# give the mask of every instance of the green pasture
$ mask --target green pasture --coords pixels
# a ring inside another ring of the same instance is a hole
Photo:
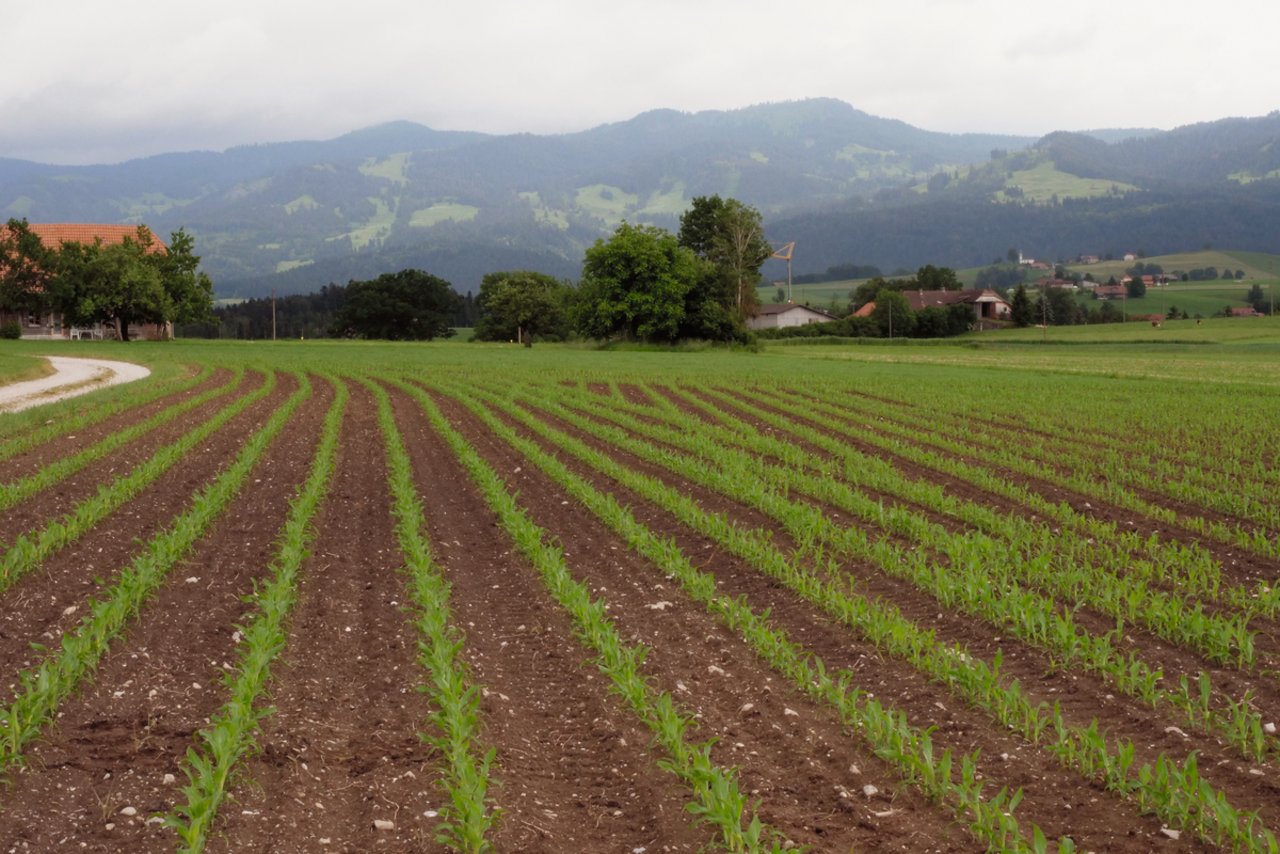
[[[1206,318],[1219,313],[1226,307],[1246,307],[1245,297],[1251,285],[1245,282],[1186,282],[1148,288],[1144,296],[1115,301],[1116,308],[1121,308],[1131,315],[1159,314],[1166,315],[1172,306],[1193,316],[1199,314]],[[1080,301],[1088,307],[1095,307],[1100,304],[1090,292],[1084,291],[1079,294]],[[1263,284],[1264,293],[1269,285]],[[1280,298],[1280,286],[1276,295]]]
[[[52,373],[52,368],[48,361],[40,357],[3,349],[0,353],[0,386],[40,378]],[[20,342],[11,342],[17,346]]]
[[[1245,307],[1245,294],[1254,283],[1261,284],[1264,290],[1272,286],[1280,303],[1280,281],[1247,279],[1243,281],[1229,281],[1175,282],[1164,286],[1148,288],[1146,296],[1115,302],[1118,308],[1122,306],[1130,314],[1167,314],[1169,308],[1175,306],[1193,316],[1198,313],[1205,317],[1221,312],[1225,306]],[[845,280],[792,286],[794,302],[830,311],[834,299],[840,315],[846,311],[851,292],[866,280]],[[757,289],[761,303],[776,303],[778,285],[771,284]],[[971,286],[980,267],[957,272],[957,278],[967,286]],[[1091,292],[1081,291],[1077,298],[1087,306],[1097,306]]]
[[[807,305],[827,311],[831,311],[833,298],[838,306],[840,315],[846,313],[851,292],[865,280],[845,280],[810,284],[792,284],[792,300],[797,304]],[[761,303],[777,303],[777,291],[779,286],[774,283],[758,288],[758,296]],[[785,280],[781,287],[785,293],[786,287]]]
[[[1280,257],[1263,253],[1206,250],[1202,251],[1155,256],[1138,259],[1144,264],[1158,264],[1166,274],[1175,272],[1214,267],[1221,274],[1224,269],[1241,270],[1245,273],[1244,282],[1280,278]],[[1090,273],[1096,281],[1104,282],[1113,275],[1118,280],[1138,262],[1115,259],[1087,265],[1073,264],[1064,265],[1069,272]],[[1226,280],[1217,280],[1224,284],[1231,284]],[[1211,281],[1190,284],[1211,284]]]
[[[1138,188],[1133,185],[1109,180],[1085,178],[1057,170],[1052,162],[1044,161],[1029,169],[1014,172],[1005,183],[1006,188],[1018,188],[1022,193],[1015,197],[1003,191],[996,194],[999,201],[1019,201],[1048,202],[1055,199],[1080,198],[1090,198],[1113,194],[1118,195]]]
[[[904,393],[902,382],[942,382],[972,388],[974,395],[998,395],[1009,382],[1030,382],[1034,394],[1037,375],[1075,375],[1107,380],[1171,379],[1188,385],[1251,384],[1267,388],[1280,387],[1280,321],[1279,317],[1169,321],[1156,328],[1147,323],[1000,330],[935,341],[861,341],[814,343],[771,343],[760,352],[713,347],[680,349],[631,347],[603,350],[587,344],[538,344],[531,348],[513,344],[450,340],[426,343],[338,341],[293,341],[60,342],[0,341],[0,370],[7,379],[39,367],[42,355],[89,355],[147,363],[163,377],[182,365],[239,363],[283,370],[322,371],[344,374],[423,374],[442,370],[480,376],[502,376],[518,383],[521,377],[607,382],[633,378],[748,380],[787,381],[799,376],[844,380],[852,376],[895,396]]]

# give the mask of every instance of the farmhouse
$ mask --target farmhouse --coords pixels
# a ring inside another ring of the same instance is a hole
[[[1260,317],[1265,316],[1250,305],[1249,307],[1231,307],[1230,312],[1230,317]]]
[[[1106,300],[1117,299],[1124,299],[1127,295],[1127,288],[1123,285],[1101,285],[1094,289],[1094,295],[1096,299],[1102,299]]]
[[[1042,277],[1034,283],[1036,287],[1043,288],[1056,288],[1072,290],[1076,290],[1078,286],[1074,280],[1070,279],[1065,279],[1049,276],[1051,277]]]
[[[28,228],[47,248],[57,251],[66,243],[92,244],[98,242],[105,246],[122,244],[126,239],[138,241],[140,225],[64,223],[29,223]],[[66,325],[61,314],[47,311],[40,313],[17,314],[10,312],[0,312],[0,323],[17,323],[22,327],[22,338],[48,339],[53,338],[120,338],[119,330],[99,324],[91,328],[81,328]],[[130,325],[130,338],[161,340],[173,337],[172,323],[162,325],[152,324]],[[148,254],[167,253],[167,247],[161,239],[152,234],[152,243],[146,250]],[[8,229],[5,225],[0,224],[0,229]]]
[[[952,291],[942,290],[933,291],[915,290],[907,290],[902,292],[914,312],[927,308],[944,307],[955,305],[969,305],[973,307],[975,322],[981,325],[983,321],[994,320],[1007,320],[1011,318],[1012,310],[1011,305],[992,289],[965,289]],[[852,316],[859,317],[868,317],[874,312],[876,304],[873,300],[860,307]]]
[[[1012,310],[1010,304],[992,289],[976,289],[946,290],[935,291],[909,290],[903,292],[913,310],[918,311],[931,307],[942,307],[958,304],[972,305],[975,320],[986,320],[1009,319]]]
[[[754,330],[760,329],[792,327],[830,321],[838,319],[823,311],[792,303],[783,303],[779,304],[762,304],[756,314],[747,320],[747,327]]]

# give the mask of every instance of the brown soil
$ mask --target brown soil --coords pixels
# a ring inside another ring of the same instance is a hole
[[[443,800],[436,752],[418,736],[430,726],[425,682],[392,523],[383,447],[372,396],[353,382],[335,478],[317,521],[318,536],[300,575],[299,596],[266,702],[276,708],[259,733],[260,754],[244,762],[217,820],[211,852],[440,851],[433,834]],[[501,852],[699,851],[709,847],[714,833],[685,812],[689,790],[664,769],[650,734],[617,697],[534,570],[518,553],[452,454],[409,397],[393,389],[392,400],[423,498],[427,532],[452,588],[451,606],[473,681],[482,688],[480,748],[496,750],[491,798],[501,811],[490,839]],[[63,703],[58,724],[28,750],[32,761],[0,795],[0,851],[172,851],[175,835],[152,819],[181,800],[180,757],[227,693],[218,680],[235,658],[235,627],[249,616],[243,597],[268,567],[291,492],[306,476],[332,389],[317,379],[315,396],[294,418],[228,511],[136,619],[80,693]],[[455,400],[432,394],[450,420],[507,481],[530,516],[563,546],[570,572],[602,599],[624,640],[648,647],[643,673],[696,717],[695,739],[716,738],[713,759],[736,772],[765,823],[813,851],[974,851],[982,848],[947,809],[928,802],[826,708],[793,689],[726,628]],[[612,491],[653,533],[672,540],[730,596],[741,596],[787,635],[920,726],[933,726],[936,749],[979,750],[989,795],[1003,785],[1025,790],[1017,817],[1096,851],[1206,850],[1186,833],[1177,843],[1161,834],[1160,823],[1079,776],[900,661],[882,655],[860,636],[656,507],[561,453],[556,454],[597,488]],[[1269,826],[1280,826],[1280,792],[1272,764],[1254,768],[1178,720],[1130,701],[1087,673],[1057,671],[1043,655],[869,565],[842,565],[861,593],[893,603],[909,618],[988,661],[1002,651],[1006,678],[1017,678],[1036,701],[1059,702],[1068,721],[1081,727],[1096,717],[1111,734],[1135,741],[1140,759],[1199,752],[1201,772],[1238,807],[1259,810]],[[30,643],[52,644],[83,615],[86,600],[205,485],[293,388],[283,376],[280,390],[238,417],[122,510],[6,592],[0,615],[0,668],[13,692],[19,672],[40,657]],[[740,524],[772,531],[779,548],[793,547],[779,525],[753,509],[606,446],[533,407],[527,410]],[[37,495],[1,526],[28,531],[70,506],[71,486]],[[871,449],[909,473],[998,508],[1019,509],[926,469]],[[162,429],[111,455],[99,477],[120,473],[164,441]],[[1147,659],[1174,672],[1196,663],[1185,653],[1134,634]],[[69,436],[38,458],[51,461],[80,447]],[[645,388],[622,383],[622,399],[646,405]],[[147,416],[141,411],[111,418],[114,430]],[[611,387],[594,382],[583,391],[610,400]],[[374,819],[392,821],[392,830],[375,830]]]
[[[1135,741],[1141,761],[1153,761],[1157,750],[1184,757],[1193,749],[1200,755],[1204,776],[1223,789],[1237,806],[1261,810],[1270,823],[1275,821],[1271,804],[1276,790],[1218,742],[1193,732],[1163,731],[1168,724],[1140,704],[1123,697],[1117,699],[1105,683],[1086,674],[1057,672],[1043,652],[1001,635],[998,629],[983,629],[961,614],[940,611],[937,601],[903,581],[883,575],[877,568],[849,566],[845,569],[856,576],[861,594],[892,602],[917,623],[934,629],[942,640],[963,644],[973,653],[989,660],[999,652],[1004,656],[1003,672],[1030,690],[1034,701],[1059,702],[1068,721],[1082,727],[1097,716],[1108,733]],[[627,491],[571,463],[602,488],[610,489],[657,530],[674,535],[687,554],[706,555],[712,546]],[[1034,816],[1046,831],[1058,826],[1065,834],[1081,819],[1078,802],[1073,813],[1054,819],[1035,813],[1036,789],[1049,785],[1051,807],[1062,783],[1054,778],[1072,774],[1056,767],[1055,761],[1046,760],[1048,767],[1029,772],[1018,785],[1029,786],[1020,814]],[[990,742],[962,740],[953,743],[948,737],[952,731],[980,733],[993,724],[970,721],[966,724],[940,723],[941,743],[966,751],[980,746],[986,756],[1015,752],[1020,746],[993,747]],[[610,453],[614,459],[660,479],[701,501],[703,490],[662,469],[645,464],[614,448]],[[1171,672],[1187,668],[1187,655],[1137,634],[1135,644],[1150,643],[1142,649],[1154,664]],[[893,679],[909,696],[903,707],[911,708],[911,696],[918,697],[925,721],[936,713],[925,700],[938,690],[921,685],[918,675]],[[757,525],[753,512],[741,507],[736,513],[718,496],[713,509],[727,513],[737,524],[770,529],[780,547],[787,541],[776,525]],[[762,600],[775,616],[797,608],[789,593],[780,594],[762,579],[755,583],[773,592]],[[846,647],[833,643],[834,654],[821,653],[830,666],[848,661]],[[1124,827],[1127,834],[1136,830],[1132,818],[1115,823],[1115,818],[1087,824],[1092,827]],[[1214,678],[1230,691],[1232,674],[1214,671]],[[1159,841],[1158,825],[1147,829],[1146,842]],[[799,633],[808,646],[817,635],[807,627]],[[750,591],[730,583],[726,590],[735,594]],[[571,430],[578,437],[604,450],[604,446]]]
[[[719,738],[712,757],[723,766],[737,766],[744,788],[760,802],[761,819],[793,841],[822,850],[947,851],[972,849],[974,842],[960,834],[947,815],[896,782],[896,775],[847,734],[832,711],[814,704],[761,664],[744,642],[683,596],[680,590],[657,569],[628,550],[625,544],[519,455],[491,435],[455,402],[441,401],[448,417],[520,494],[521,503],[538,524],[554,532],[576,577],[609,603],[609,613],[625,640],[644,643],[650,651],[643,670],[653,681],[699,717],[695,739]],[[868,800],[861,789],[871,783],[880,792]]]
[[[686,797],[674,777],[656,768],[650,735],[608,691],[608,681],[590,662],[588,653],[576,642],[570,620],[549,596],[535,569],[519,556],[448,447],[428,425],[416,403],[396,394],[397,417],[414,463],[420,492],[428,497],[426,513],[430,538],[452,588],[450,607],[466,638],[464,653],[476,684],[483,686],[484,745],[496,750],[495,776],[502,782],[492,794],[502,812],[493,839],[497,850],[526,852],[667,850],[696,852],[709,842],[709,830],[694,826],[683,809]]]
[[[297,386],[294,380],[282,376],[274,392],[246,409],[126,505],[110,515],[79,540],[49,557],[42,566],[24,576],[4,593],[6,607],[0,610],[0,673],[14,673],[33,664],[38,657],[30,646],[34,643],[49,645],[84,616],[84,602],[106,585],[114,583],[114,574],[131,560],[141,544],[165,528],[172,518],[186,510],[194,493],[213,480],[249,434],[258,428]],[[42,527],[49,517],[34,523]],[[8,700],[13,686],[4,693]]]
[[[335,851],[348,852],[433,850],[433,823],[427,813],[440,807],[434,752],[417,737],[430,711],[426,695],[414,689],[424,680],[416,658],[417,633],[407,616],[401,555],[394,535],[381,439],[372,398],[363,387],[352,383],[336,469],[327,500],[317,519],[318,537],[301,572],[299,593],[269,699],[276,712],[265,721],[258,741],[263,753],[246,764],[228,802],[222,808],[209,850],[230,852]],[[392,831],[375,831],[374,820],[393,821]]]
[[[128,474],[163,447],[176,441],[191,431],[193,425],[211,419],[236,399],[260,387],[266,378],[254,374],[229,394],[211,400],[97,460],[79,471],[6,511],[0,512],[0,543],[11,543],[20,535],[37,528],[42,521],[68,513],[80,502],[93,495],[98,488]],[[87,440],[83,443],[65,440],[31,450],[20,459],[40,467],[65,455],[74,454],[92,442]],[[119,427],[142,421],[145,417],[125,421],[122,416],[117,416]],[[292,381],[282,377],[279,384],[292,388]]]
[[[266,571],[289,506],[285,500],[305,479],[332,389],[320,382],[316,394],[299,410],[256,468],[240,495],[186,561],[173,568],[164,584],[98,668],[88,689],[63,703],[57,728],[28,751],[29,767],[23,769],[4,798],[5,807],[0,846],[25,845],[35,850],[172,851],[178,839],[157,817],[184,802],[181,763],[197,732],[226,700],[223,676],[236,664],[236,627],[252,617],[244,598]],[[134,816],[121,813],[132,806]]]

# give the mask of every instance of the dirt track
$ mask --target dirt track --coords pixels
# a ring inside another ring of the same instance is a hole
[[[0,412],[12,412],[86,393],[108,386],[134,381],[149,376],[150,370],[140,365],[127,362],[76,357],[48,356],[48,360],[54,369],[54,373],[40,379],[0,386]]]

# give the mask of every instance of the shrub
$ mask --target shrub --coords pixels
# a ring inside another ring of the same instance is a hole
[[[15,340],[21,338],[21,325],[16,322],[8,322],[0,324],[0,339]]]

